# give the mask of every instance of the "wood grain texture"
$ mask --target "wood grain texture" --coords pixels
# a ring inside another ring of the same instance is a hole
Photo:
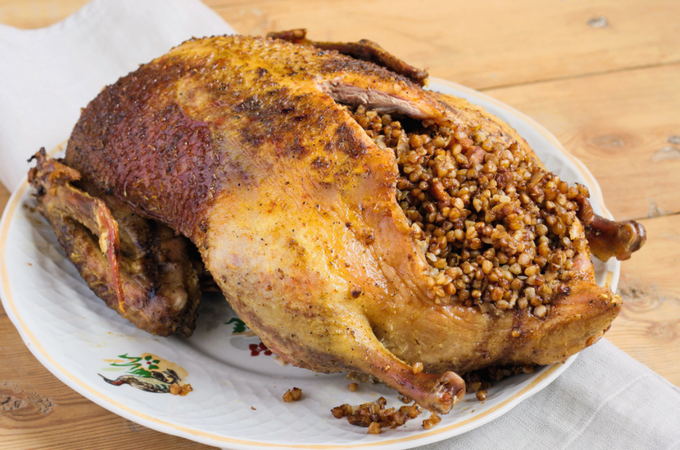
[[[628,261],[623,263],[619,292],[624,301],[622,310],[606,337],[635,358],[660,372],[665,377],[676,385],[680,385],[680,286],[677,267],[680,260],[680,213],[642,220],[650,237],[646,245]]]
[[[285,1],[257,0],[239,1],[207,0],[209,4],[242,33],[261,34],[269,30],[308,27],[313,40],[355,40],[364,37],[380,43],[413,64],[429,68],[432,75],[455,81],[477,89],[602,72],[680,61],[680,35],[677,31],[677,21],[670,17],[680,17],[680,2],[674,1],[556,1],[548,3],[532,0],[431,1],[415,2],[384,0],[347,0],[331,3],[312,0]]]
[[[0,210],[4,210],[4,207],[8,200],[10,195],[9,191],[0,182]]]
[[[602,187],[607,206],[618,219],[640,218],[680,212],[680,120],[680,63],[665,66],[547,82],[485,91],[490,95],[511,105],[532,117],[545,126],[562,142],[567,149],[583,161],[599,182]]]
[[[625,0],[575,1],[505,0],[455,1],[431,0],[418,3],[401,0],[349,0],[328,2],[315,0],[205,0],[206,4],[212,7],[242,33],[258,35],[276,29],[309,27],[311,38],[321,40],[357,40],[363,37],[375,40],[413,64],[429,68],[432,75],[452,80],[479,89],[639,67],[680,62],[680,36],[677,19],[680,15],[680,2],[673,0],[638,1]],[[86,0],[0,0],[0,22],[26,28],[46,26],[76,11]]]
[[[615,344],[680,386],[680,288],[674,268],[680,257],[680,97],[680,1],[582,0],[545,2],[538,0],[445,1],[435,0],[417,6],[412,2],[387,0],[328,2],[308,0],[205,0],[240,32],[257,35],[270,30],[307,26],[313,39],[354,40],[363,37],[373,39],[412,63],[428,67],[433,75],[481,89],[530,115],[554,132],[567,148],[585,162],[601,183],[608,206],[618,218],[642,217],[650,235],[646,247],[623,265],[620,291],[625,300],[624,309],[607,336]],[[198,444],[147,429],[106,411],[65,386],[39,364],[26,347],[0,307],[0,448],[204,448]],[[76,11],[87,0],[0,0],[0,23],[28,29],[49,25]],[[0,211],[7,200],[8,192],[0,185]]]

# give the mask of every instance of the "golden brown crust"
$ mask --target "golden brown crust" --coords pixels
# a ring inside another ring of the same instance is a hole
[[[267,34],[267,38],[280,39],[301,45],[309,45],[326,50],[334,50],[357,59],[371,62],[403,76],[422,86],[428,77],[427,71],[415,67],[389,53],[378,44],[367,39],[362,39],[357,42],[329,42],[313,41],[306,39],[306,29],[294,29],[277,32],[271,32]]]
[[[136,213],[156,219],[187,236],[197,245],[206,266],[243,320],[284,360],[316,370],[357,370],[369,373],[434,410],[447,411],[463,391],[462,380],[449,369],[465,371],[501,363],[545,363],[560,360],[588,345],[604,331],[619,309],[617,300],[593,282],[591,264],[585,259],[581,277],[543,320],[524,313],[484,314],[474,307],[435,304],[428,288],[428,262],[413,238],[410,225],[395,198],[398,169],[393,152],[379,148],[339,102],[358,104],[423,120],[460,125],[461,141],[467,145],[466,124],[483,128],[505,140],[526,144],[509,127],[481,110],[426,91],[407,79],[384,68],[331,51],[269,39],[230,36],[190,40],[110,86],[87,106],[69,142],[66,159],[91,182],[130,206]],[[441,374],[427,374],[413,370],[416,361]]]
[[[187,234],[195,228],[201,211],[209,205],[208,198],[215,189],[214,175],[221,159],[214,150],[208,125],[186,116],[167,90],[182,76],[191,70],[185,63],[168,62],[164,64],[149,64],[123,78],[105,90],[88,105],[74,129],[67,147],[66,162],[88,176],[85,178],[103,190],[113,190],[119,198],[135,206],[137,211],[149,217],[163,220],[175,229]]]
[[[328,152],[333,153],[336,142],[341,151],[357,152],[356,140],[348,142],[348,135],[332,100],[326,105],[315,104],[308,95],[294,92],[294,84],[304,81],[310,84],[313,72],[332,74],[343,72],[368,75],[384,80],[394,79],[409,83],[397,75],[375,65],[332,52],[320,52],[311,48],[297,47],[286,42],[238,37],[210,38],[210,51],[190,54],[192,47],[207,49],[201,41],[189,41],[165,56],[146,64],[102,91],[84,110],[72,133],[66,152],[66,163],[86,174],[87,178],[135,207],[137,212],[161,221],[188,236],[195,233],[206,210],[225,184],[230,186],[252,182],[252,169],[244,166],[250,162],[235,159],[227,149],[241,147],[253,149],[255,154],[262,143],[276,146],[280,157],[302,158],[309,153],[309,141],[305,144],[301,134],[310,127],[332,130],[339,122],[338,141],[329,141]],[[252,52],[266,48],[268,52],[236,71],[214,70],[244,56],[243,52]],[[227,121],[236,126],[232,135],[221,134],[219,145],[212,134]],[[194,104],[200,107],[204,95],[214,100],[213,111],[191,111]],[[238,84],[249,84],[250,90],[239,90]]]

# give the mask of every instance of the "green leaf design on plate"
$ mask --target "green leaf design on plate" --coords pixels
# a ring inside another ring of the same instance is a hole
[[[242,333],[246,331],[248,327],[247,326],[240,318],[236,317],[232,317],[230,320],[225,323],[226,324],[233,324],[233,333]]]
[[[131,357],[127,355],[127,353],[120,355],[117,357],[122,359],[127,360],[127,362],[121,363],[110,363],[110,366],[117,367],[130,367],[134,368],[139,367],[142,365],[138,362],[143,358],[139,357]]]
[[[142,368],[139,368],[129,372],[131,373],[131,374],[146,378],[153,378],[151,373],[147,370]]]

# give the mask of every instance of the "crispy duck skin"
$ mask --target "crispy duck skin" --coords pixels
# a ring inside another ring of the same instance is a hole
[[[620,299],[595,283],[589,253],[574,257],[579,276],[553,300],[548,316],[540,319],[523,310],[490,315],[470,306],[435,304],[428,286],[430,265],[412,235],[410,224],[395,197],[399,173],[393,152],[379,148],[343,105],[363,104],[375,111],[464,127],[473,123],[526,147],[526,143],[504,123],[464,101],[423,90],[417,83],[392,71],[395,59],[359,60],[336,51],[315,48],[313,43],[237,36],[191,39],[104,89],[83,111],[68,143],[65,161],[101,192],[110,192],[138,215],[158,221],[185,235],[197,246],[206,267],[239,315],[276,354],[291,364],[323,372],[354,370],[372,375],[430,409],[446,413],[465,392],[464,382],[456,373],[498,364],[543,364],[560,361],[594,342],[609,326],[621,306]],[[426,373],[412,369],[416,362],[424,362]]]
[[[189,336],[194,329],[200,293],[197,276],[189,253],[191,244],[166,226],[140,217],[121,201],[100,191],[93,185],[81,182],[79,187],[74,186],[81,178],[79,172],[56,160],[47,158],[43,149],[34,156],[38,164],[29,172],[29,180],[36,189],[37,209],[50,223],[65,251],[91,289],[113,309],[140,328],[154,334],[162,335],[177,334]]]
[[[389,53],[378,44],[372,41],[365,39],[355,42],[344,43],[313,41],[306,38],[306,29],[295,29],[278,32],[273,32],[266,34],[269,38],[285,40],[297,44],[304,45],[308,45],[325,50],[334,50],[357,59],[372,62],[376,64],[408,78],[416,84],[423,85],[428,76],[427,72],[411,65]]]

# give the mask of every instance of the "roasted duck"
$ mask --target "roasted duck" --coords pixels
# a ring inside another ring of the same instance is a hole
[[[199,279],[200,263],[193,253],[190,242],[159,222],[145,219],[134,213],[124,202],[81,179],[80,173],[58,161],[46,157],[42,148],[34,157],[38,165],[29,172],[29,179],[36,190],[38,210],[47,218],[67,255],[78,268],[81,275],[95,293],[110,307],[139,327],[151,333],[162,335],[177,334],[188,336],[193,332],[200,296]]]
[[[192,246],[236,312],[276,354],[289,363],[321,372],[350,370],[368,373],[434,411],[447,412],[464,393],[464,381],[456,374],[495,365],[546,364],[562,360],[596,341],[608,328],[622,305],[618,296],[595,284],[591,256],[626,258],[644,242],[644,230],[634,222],[611,222],[592,213],[584,186],[570,186],[545,169],[524,140],[505,123],[466,101],[422,89],[425,75],[367,40],[352,44],[319,43],[307,40],[302,30],[267,37],[223,36],[189,40],[105,88],[84,110],[71,135],[63,162],[40,156],[31,174],[41,208],[86,281],[109,305],[142,328],[158,334],[186,333],[195,317],[198,266],[192,262]],[[133,230],[141,228],[148,234],[157,229],[159,244],[140,246]]]

